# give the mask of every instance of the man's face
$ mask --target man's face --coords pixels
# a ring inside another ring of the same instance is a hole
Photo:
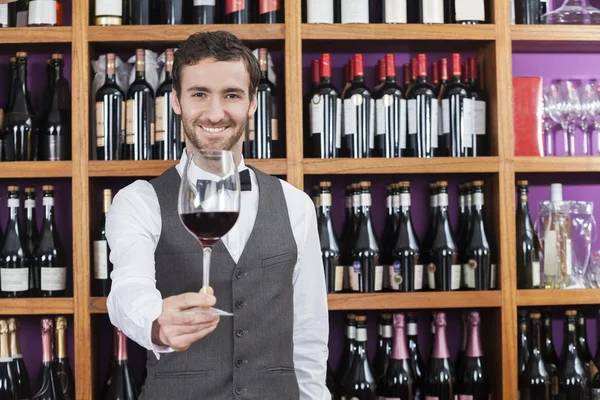
[[[181,92],[178,96],[173,88],[173,107],[175,112],[181,115],[184,131],[190,145],[198,149],[231,150],[241,154],[242,137],[245,131],[248,118],[256,111],[256,103],[255,96],[249,94],[249,75],[243,61],[216,61],[212,59],[204,59],[194,65],[186,65],[181,71]]]

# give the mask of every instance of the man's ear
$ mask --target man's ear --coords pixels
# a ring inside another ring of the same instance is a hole
[[[172,91],[172,105],[173,109],[176,114],[181,115],[181,107],[179,99],[178,94],[175,88],[173,86]]]
[[[257,107],[257,91],[256,89],[252,96],[250,104],[249,112],[248,117],[250,117],[255,114]]]

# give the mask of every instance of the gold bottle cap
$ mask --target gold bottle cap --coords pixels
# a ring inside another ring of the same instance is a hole
[[[482,187],[484,184],[484,182],[482,181],[474,181],[473,183],[472,181],[472,186],[478,187]]]
[[[19,186],[15,185],[12,185],[8,186],[8,191],[10,192],[14,192],[19,191]]]
[[[27,56],[27,52],[17,52],[16,55],[17,58],[26,58]]]
[[[529,316],[530,319],[539,319],[541,318],[541,314],[536,312],[532,313],[530,313]]]
[[[56,330],[66,330],[67,328],[67,321],[66,317],[62,316],[58,316],[57,318],[56,316]]]
[[[576,317],[577,315],[577,310],[566,310],[565,313],[566,316]]]
[[[528,181],[526,180],[519,180],[518,182],[517,180],[517,185],[520,186],[526,186],[528,185]]]
[[[446,187],[448,186],[448,182],[446,181],[440,181],[437,183],[438,187]]]
[[[53,191],[54,189],[53,185],[43,185],[42,189],[44,190],[42,191]]]
[[[371,187],[371,182],[367,181],[361,181],[359,184],[359,186],[363,188],[367,188]]]
[[[331,187],[331,182],[327,181],[322,181],[321,183],[320,181],[319,187],[323,188],[327,188]]]
[[[27,186],[29,187],[25,187],[24,192],[27,194],[34,193],[36,192],[36,188],[31,186]]]
[[[63,59],[63,55],[59,53],[56,53],[52,54],[51,58],[54,60],[61,60]]]
[[[363,315],[359,316],[355,316],[357,317],[355,318],[357,322],[365,322],[367,321],[367,317]]]

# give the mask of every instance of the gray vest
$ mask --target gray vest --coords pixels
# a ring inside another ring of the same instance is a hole
[[[214,245],[212,254],[210,284],[214,289],[218,308],[235,313],[234,317],[221,317],[219,324],[211,334],[193,344],[187,351],[162,354],[159,361],[150,350],[147,355],[147,378],[140,400],[299,400],[299,391],[293,360],[293,272],[297,257],[297,248],[290,223],[281,183],[275,178],[254,169],[259,185],[259,205],[255,224],[237,265],[221,240]],[[150,182],[156,191],[161,211],[162,230],[155,254],[157,288],[164,298],[186,292],[198,292],[201,287],[203,257],[200,245],[184,227],[179,218],[177,208],[177,196],[180,180],[179,174],[174,167]]]

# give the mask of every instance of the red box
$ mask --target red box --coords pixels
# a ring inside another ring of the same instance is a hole
[[[513,77],[513,116],[514,130],[515,156],[544,156],[543,119],[543,81],[542,77]]]

